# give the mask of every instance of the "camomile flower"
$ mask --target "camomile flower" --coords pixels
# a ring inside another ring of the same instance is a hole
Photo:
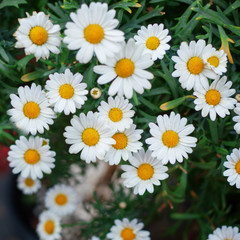
[[[60,25],[54,25],[50,19],[49,21],[49,16],[42,12],[38,13],[34,11],[32,16],[27,13],[26,12],[27,18],[23,18],[19,20],[20,25],[14,35],[17,41],[15,45],[16,48],[24,48],[26,55],[34,54],[37,60],[41,58],[45,59],[49,57],[50,52],[56,54],[60,53],[59,47],[61,43],[60,30]]]
[[[31,177],[34,180],[43,178],[43,173],[50,174],[55,166],[54,164],[55,160],[55,152],[50,150],[50,146],[47,144],[43,145],[43,139],[37,136],[35,137],[32,136],[28,139],[21,135],[19,140],[16,140],[15,145],[11,145],[8,154],[8,158],[7,158],[10,163],[9,165],[13,168],[13,173],[15,174],[20,173],[23,178]]]
[[[210,87],[208,83],[206,87],[199,84],[195,89],[195,91],[193,94],[198,98],[194,100],[194,102],[196,111],[202,110],[201,113],[203,117],[205,117],[209,114],[212,121],[216,120],[216,115],[218,115],[222,118],[226,117],[225,116],[230,114],[229,109],[233,109],[237,101],[235,100],[236,99],[229,97],[235,93],[235,89],[230,89],[232,82],[230,81],[227,82],[227,77],[225,76],[220,79],[219,75],[210,85]]]
[[[99,3],[91,2],[88,8],[87,4],[82,4],[80,9],[77,10],[77,13],[71,13],[70,16],[73,22],[69,22],[66,24],[65,37],[63,41],[67,44],[68,49],[73,50],[78,50],[76,58],[80,63],[87,63],[92,59],[94,52],[98,60],[102,63],[106,62],[107,57],[112,58],[120,49],[120,42],[124,41],[124,32],[115,29],[119,23],[119,21],[113,17],[115,17],[116,11],[112,9],[108,11],[108,5],[105,3]]]
[[[34,180],[30,177],[24,178],[20,175],[19,174],[17,181],[17,185],[18,189],[20,189],[24,194],[29,195],[35,193],[40,189],[41,185],[41,184],[40,180],[36,179],[37,180]]]
[[[77,196],[75,191],[72,187],[62,184],[58,184],[48,190],[45,197],[45,206],[51,211],[60,216],[64,216],[73,213],[76,207],[77,201]]]
[[[110,165],[118,164],[121,160],[121,157],[124,161],[128,160],[131,155],[132,157],[132,152],[136,152],[141,149],[142,145],[143,144],[139,141],[141,137],[143,130],[137,129],[135,124],[132,124],[129,129],[126,129],[122,132],[116,132],[116,133],[112,135],[112,137],[116,142],[117,143],[113,144],[106,154],[104,158],[105,162],[109,162]]]
[[[149,149],[153,151],[152,153],[152,157],[156,157],[161,160],[164,165],[169,162],[173,165],[176,161],[183,162],[183,157],[188,158],[188,153],[192,153],[192,148],[196,146],[197,139],[195,137],[187,136],[194,131],[195,127],[191,124],[186,125],[188,120],[185,118],[181,118],[179,114],[175,114],[174,112],[171,112],[169,117],[166,113],[162,117],[160,114],[157,118],[157,124],[151,123],[149,124],[151,137],[146,139],[146,143],[150,145]]]
[[[180,48],[177,52],[178,56],[173,56],[172,59],[175,63],[175,70],[172,74],[173,77],[179,77],[179,81],[184,89],[190,90],[196,87],[196,83],[200,83],[204,86],[207,86],[208,82],[208,78],[215,79],[217,76],[213,70],[209,69],[206,63],[204,63],[203,56],[203,51],[206,46],[206,42],[201,39],[196,42],[192,40],[189,45],[185,42],[181,42]]]
[[[54,213],[50,211],[45,211],[41,213],[39,217],[39,222],[37,226],[37,232],[40,239],[41,240],[56,240],[61,238],[61,230],[62,230],[60,222],[60,217]]]
[[[118,240],[150,240],[150,232],[145,230],[142,230],[144,226],[144,224],[140,222],[139,224],[136,218],[130,221],[126,218],[121,219],[123,220],[116,219],[114,222],[115,225],[111,227],[110,231],[111,232],[107,234],[107,238],[109,239]]]
[[[169,169],[165,166],[163,166],[162,161],[158,159],[151,156],[152,152],[148,150],[145,154],[143,147],[138,153],[134,153],[133,156],[130,156],[129,161],[131,165],[123,165],[121,166],[123,171],[126,171],[120,176],[125,179],[124,184],[126,187],[130,188],[134,187],[134,194],[136,194],[143,195],[146,190],[150,193],[153,193],[154,190],[153,185],[160,185],[160,181],[158,180],[163,180],[167,178],[168,178],[168,174],[165,172]]]
[[[154,61],[158,59],[162,59],[166,53],[167,52],[165,51],[170,49],[170,45],[166,44],[171,40],[171,36],[168,35],[169,31],[168,29],[164,29],[164,25],[162,24],[149,24],[147,27],[143,26],[141,28],[137,33],[139,35],[135,35],[134,38],[136,40],[136,44],[143,45],[144,45],[144,53],[150,53],[152,57],[153,62]]]
[[[54,112],[60,112],[64,111],[64,114],[68,115],[71,113],[75,113],[76,109],[80,109],[87,99],[85,95],[89,92],[86,90],[87,84],[82,82],[83,76],[79,73],[73,74],[69,69],[65,69],[65,73],[56,73],[48,75],[50,80],[46,81],[45,89],[49,91],[46,94],[49,100],[50,104],[54,105]]]
[[[93,240],[99,240],[101,239],[95,236],[94,236],[90,239]]]
[[[44,131],[44,128],[49,130],[49,125],[53,124],[53,120],[56,116],[51,108],[47,98],[42,90],[40,85],[36,86],[36,84],[32,83],[31,87],[27,86],[23,87],[22,86],[18,88],[18,95],[14,94],[10,94],[11,102],[13,108],[7,111],[8,115],[11,115],[10,120],[15,123],[18,128],[22,130],[26,133],[30,133],[35,136],[38,131],[41,135]]]
[[[234,112],[238,115],[233,117],[233,121],[237,123],[234,125],[234,128],[238,135],[239,133],[240,135],[240,103],[237,103],[235,109],[234,107]]]
[[[75,153],[79,153],[81,150],[80,158],[88,163],[92,162],[96,162],[96,158],[103,160],[106,152],[108,151],[111,145],[117,143],[112,137],[115,131],[107,126],[104,121],[101,121],[98,117],[98,113],[94,113],[90,111],[86,115],[83,113],[80,114],[79,117],[75,115],[71,120],[71,126],[67,126],[65,129],[64,135],[67,144],[71,144],[69,151],[71,154]]]
[[[105,121],[108,126],[117,130],[122,131],[129,128],[133,122],[132,118],[134,115],[135,111],[132,110],[133,105],[126,99],[125,98],[116,96],[114,100],[111,96],[108,99],[108,103],[104,102],[106,101],[101,101],[99,108],[98,106],[99,115],[99,119]]]
[[[127,43],[123,43],[120,51],[111,58],[107,58],[106,65],[98,65],[93,68],[94,72],[102,75],[97,79],[98,84],[104,84],[112,82],[107,93],[111,96],[115,95],[117,92],[119,96],[125,95],[128,99],[132,98],[133,94],[133,90],[140,94],[144,93],[144,89],[150,89],[151,85],[148,79],[153,79],[153,74],[145,70],[151,66],[152,66],[153,62],[150,54],[143,54],[144,46],[137,45],[133,39],[129,39]]]
[[[101,97],[102,93],[100,89],[96,87],[95,87],[90,90],[90,94],[92,98],[97,99]]]
[[[216,228],[218,229],[214,230],[213,234],[209,234],[207,240],[240,240],[240,235],[238,227],[224,226],[220,227],[222,228]]]

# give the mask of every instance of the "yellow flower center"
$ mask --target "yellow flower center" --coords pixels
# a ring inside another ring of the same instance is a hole
[[[34,180],[33,182],[32,178],[26,178],[25,181],[24,181],[26,186],[28,187],[32,187],[34,184]]]
[[[153,174],[154,174],[154,170],[152,166],[150,164],[146,163],[142,164],[138,167],[138,168],[137,172],[140,179],[141,178],[143,180],[147,180],[151,178],[152,178]]]
[[[169,148],[172,148],[178,145],[179,141],[179,137],[177,133],[175,131],[171,130],[167,130],[162,136],[162,138],[163,144]]]
[[[44,229],[47,234],[53,234],[55,226],[54,222],[52,220],[48,220],[48,222],[47,220],[44,226]]]
[[[93,90],[92,93],[93,95],[97,95],[98,93],[98,91],[97,90]]]
[[[37,150],[33,149],[29,149],[25,152],[24,157],[25,161],[29,164],[33,164],[32,165],[37,163],[40,159],[40,155]]]
[[[240,173],[240,161],[239,159],[235,166],[236,171],[239,175]]]
[[[65,205],[68,201],[68,199],[66,195],[62,193],[58,194],[55,198],[55,200],[56,204],[61,206]]]
[[[187,67],[190,73],[193,74],[198,74],[202,72],[204,68],[204,65],[202,59],[198,57],[192,57],[187,63]]]
[[[207,61],[209,64],[215,67],[218,67],[219,63],[219,58],[215,56],[213,56],[209,58],[208,57]]]
[[[82,136],[82,140],[85,144],[89,146],[93,146],[97,144],[100,138],[100,136],[98,132],[98,131],[93,128],[87,128],[83,131]]]
[[[48,39],[48,32],[43,27],[39,26],[34,26],[36,27],[31,28],[29,35],[29,37],[34,44],[39,45],[43,45]]]
[[[217,90],[213,89],[210,90],[209,89],[205,95],[206,102],[210,105],[214,105],[214,106],[220,103],[221,99],[221,95],[220,94]]]
[[[69,99],[73,97],[72,96],[74,95],[74,87],[73,89],[72,85],[68,84],[64,84],[60,86],[59,91],[60,96],[65,99]]]
[[[120,149],[124,149],[127,145],[128,144],[128,140],[127,136],[123,133],[117,133],[112,136],[112,137],[116,142],[116,144],[112,145],[112,147],[118,150]]]
[[[30,101],[31,102],[28,102],[24,105],[23,110],[24,115],[28,118],[30,119],[34,119],[38,117],[40,113],[40,108],[38,104],[34,102]]]
[[[112,108],[109,112],[109,116],[110,120],[112,120],[114,122],[118,122],[122,119],[123,115],[122,111],[118,108]]]
[[[85,28],[84,31],[84,36],[85,38],[89,43],[96,44],[100,43],[104,37],[104,31],[102,27],[100,25],[96,24],[91,24]]]
[[[129,59],[128,58],[124,58],[120,60],[116,63],[115,67],[115,71],[118,76],[124,78],[126,78],[132,75],[134,72],[135,67],[133,62]]]
[[[150,37],[149,37],[146,42],[146,47],[151,50],[153,50],[157,49],[160,44],[160,42],[158,38],[154,36]]]
[[[131,228],[124,228],[121,232],[121,236],[123,240],[134,240],[136,236],[136,235]]]

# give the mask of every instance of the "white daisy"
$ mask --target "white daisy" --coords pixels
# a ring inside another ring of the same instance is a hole
[[[96,87],[95,87],[90,90],[90,94],[92,98],[97,99],[101,97],[102,93],[100,89]]]
[[[40,85],[36,86],[36,84],[32,83],[31,87],[27,86],[23,87],[22,86],[18,88],[18,95],[14,94],[10,94],[11,104],[14,107],[6,112],[10,115],[10,120],[15,123],[18,128],[22,130],[26,133],[30,132],[33,136],[38,132],[42,134],[44,132],[44,128],[49,130],[49,125],[53,124],[53,118],[56,117],[52,109],[49,107],[50,105],[47,98],[42,90]]]
[[[233,98],[229,97],[235,93],[235,89],[230,89],[232,82],[230,81],[227,82],[227,77],[225,76],[220,79],[219,75],[211,84],[203,87],[202,85],[198,84],[197,85],[193,94],[198,98],[194,100],[194,102],[196,111],[202,110],[201,114],[204,118],[205,117],[209,114],[212,121],[216,120],[216,115],[218,115],[222,118],[226,117],[225,116],[230,114],[229,109],[233,109],[237,101]]]
[[[196,41],[191,41],[189,45],[185,42],[181,42],[180,48],[177,52],[178,56],[173,56],[172,59],[175,63],[175,70],[172,74],[173,77],[179,77],[179,81],[184,89],[190,90],[196,87],[196,82],[201,83],[205,87],[208,83],[208,78],[215,79],[217,75],[215,74],[213,70],[209,69],[207,65],[203,60],[203,51],[206,47],[206,43],[203,39]]]
[[[170,112],[170,117],[166,114],[157,117],[157,125],[153,123],[149,123],[150,131],[152,137],[146,139],[146,143],[150,145],[148,149],[153,150],[152,157],[156,157],[161,160],[165,164],[169,162],[173,165],[176,161],[181,162],[183,161],[183,157],[188,158],[188,153],[192,153],[192,147],[196,146],[197,139],[195,137],[187,136],[194,131],[195,127],[191,124],[186,125],[187,123],[187,118],[181,118],[179,114],[175,114],[174,112]]]
[[[131,155],[132,157],[132,152],[136,152],[141,149],[142,145],[143,144],[139,141],[141,137],[143,130],[137,129],[135,124],[132,124],[129,129],[126,129],[122,132],[118,132],[111,136],[116,142],[116,143],[112,145],[108,152],[106,153],[105,158],[104,157],[105,162],[109,162],[110,165],[116,164],[117,165],[121,161],[121,157],[124,161],[128,160]]]
[[[51,211],[60,216],[64,216],[73,213],[76,207],[77,201],[77,195],[75,191],[72,187],[62,184],[58,184],[48,190],[45,197],[45,206]]]
[[[49,79],[51,79],[46,82],[45,89],[49,91],[46,94],[49,100],[50,104],[54,105],[54,112],[60,112],[64,111],[64,114],[68,115],[71,113],[75,113],[76,109],[80,109],[87,99],[85,95],[89,92],[86,90],[87,84],[82,82],[83,76],[79,73],[73,74],[69,69],[65,69],[65,73],[56,73],[49,75]]]
[[[19,174],[17,181],[17,185],[18,189],[20,189],[24,194],[29,195],[35,193],[40,189],[41,185],[41,184],[40,180],[36,179],[37,180],[34,180],[30,177],[24,178],[20,175]]]
[[[115,29],[119,23],[119,21],[113,17],[115,17],[116,11],[112,9],[108,11],[108,5],[105,3],[99,3],[91,2],[89,8],[86,4],[82,4],[80,9],[77,10],[77,13],[71,13],[70,16],[73,22],[68,22],[66,25],[64,43],[68,44],[68,49],[72,50],[76,50],[80,49],[77,54],[76,57],[77,60],[82,63],[88,63],[91,59],[94,53],[95,53],[99,61],[102,63],[106,62],[106,58],[108,57],[112,58],[120,49],[120,42],[124,41],[124,32]]]
[[[81,152],[80,158],[88,163],[92,162],[96,162],[96,158],[103,160],[106,152],[108,151],[111,145],[116,143],[112,137],[115,131],[107,126],[104,121],[99,120],[98,113],[94,113],[90,111],[87,114],[81,113],[79,117],[75,115],[71,120],[71,126],[67,126],[65,129],[64,135],[66,138],[66,143],[71,145],[69,151],[71,154]]]
[[[138,222],[137,219],[132,219],[134,220],[130,221],[126,218],[122,218],[124,219],[122,221],[117,219],[117,220],[114,221],[115,225],[111,227],[110,231],[111,232],[107,234],[107,238],[109,239],[118,240],[150,240],[150,232],[145,230],[142,230],[144,226],[144,224],[140,222],[141,223],[136,223]]]
[[[53,25],[52,21],[49,20],[49,16],[42,12],[38,13],[34,11],[32,16],[28,15],[30,14],[26,12],[27,18],[19,19],[20,26],[14,34],[17,41],[15,45],[16,48],[24,48],[26,55],[34,54],[37,60],[41,58],[45,59],[49,57],[50,52],[56,54],[60,53],[59,47],[61,43],[60,30],[60,25]]]
[[[163,166],[162,161],[158,159],[151,156],[152,152],[148,150],[145,154],[144,148],[143,150],[142,148],[138,153],[134,153],[133,156],[130,156],[129,161],[131,165],[122,165],[121,168],[126,172],[122,174],[121,177],[125,179],[124,184],[126,187],[130,188],[134,187],[134,194],[136,194],[143,195],[146,190],[150,193],[153,193],[154,190],[153,185],[160,185],[160,181],[158,180],[163,180],[167,178],[168,178],[168,174],[165,172],[169,169],[165,166]]]
[[[11,145],[8,154],[8,158],[7,158],[10,163],[9,165],[13,168],[13,173],[15,174],[20,173],[23,178],[31,177],[34,181],[38,178],[42,178],[44,173],[50,174],[52,171],[51,169],[55,167],[54,163],[55,161],[54,157],[56,156],[55,152],[50,150],[49,144],[43,145],[43,139],[37,136],[36,137],[30,136],[29,141],[25,136],[21,136],[19,140],[16,140],[15,145]]]
[[[213,234],[211,234],[209,235],[207,240],[240,240],[240,235],[238,227],[234,227],[228,226],[230,227],[224,226],[220,227],[222,228],[216,228],[218,229],[214,230]]]
[[[134,115],[135,111],[131,110],[133,106],[128,100],[121,97],[116,96],[115,100],[111,97],[108,98],[108,103],[104,102],[106,101],[101,101],[99,108],[98,106],[99,115],[99,119],[105,121],[107,125],[108,125],[116,130],[123,131],[126,129],[130,128],[130,127],[133,122],[132,118]]]
[[[171,40],[171,36],[168,35],[169,31],[168,29],[164,29],[164,25],[162,24],[150,24],[146,27],[142,26],[140,30],[138,30],[137,35],[134,36],[135,41],[136,39],[136,44],[143,45],[144,45],[144,53],[150,53],[152,57],[153,62],[154,61],[158,59],[162,59],[166,53],[167,52],[165,51],[170,49],[170,45],[166,44]]]
[[[90,239],[93,240],[99,240],[101,239],[95,236],[94,236]]]
[[[151,67],[153,63],[150,54],[143,54],[144,46],[137,45],[133,39],[129,39],[127,43],[123,43],[120,51],[111,58],[108,58],[106,65],[98,65],[93,68],[94,72],[103,75],[98,78],[97,82],[100,84],[104,84],[112,82],[109,88],[108,93],[112,96],[118,93],[119,97],[124,95],[128,98],[132,98],[133,94],[133,90],[140,94],[144,93],[144,89],[150,89],[151,87],[149,80],[153,78],[153,74],[144,69]]]
[[[40,240],[51,240],[60,239],[61,237],[61,232],[60,217],[58,216],[54,213],[50,211],[45,211],[41,213],[39,217],[39,222],[37,226],[37,232],[40,238]]]
[[[240,135],[240,103],[237,103],[235,109],[234,107],[234,112],[238,115],[233,117],[233,121],[237,123],[234,125],[234,128],[238,135],[239,133]]]

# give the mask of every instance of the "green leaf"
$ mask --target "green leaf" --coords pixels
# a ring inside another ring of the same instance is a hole
[[[19,6],[17,5],[21,4],[25,4],[28,2],[25,0],[3,0],[0,4],[0,9],[5,8],[3,7],[13,6],[17,8],[19,8]]]
[[[6,52],[2,46],[0,46],[0,54],[5,61],[8,62],[9,62],[9,58]]]
[[[42,76],[42,73],[38,71],[33,71],[35,72],[31,72],[26,74],[21,77],[21,79],[23,82],[27,82],[32,81]]]
[[[17,61],[17,67],[18,65],[21,69],[25,69],[26,67],[26,66],[30,60],[34,58],[34,57],[33,53],[32,55],[28,55],[21,59],[22,60]]]
[[[201,214],[193,213],[172,213],[170,216],[171,218],[181,220],[186,220],[200,218],[203,216]]]

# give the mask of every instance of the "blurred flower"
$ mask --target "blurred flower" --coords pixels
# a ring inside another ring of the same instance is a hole
[[[95,99],[96,99],[100,98],[102,93],[100,89],[96,87],[92,88],[90,91],[90,95]]]
[[[240,235],[238,227],[234,227],[228,226],[230,227],[224,226],[220,227],[222,228],[216,228],[218,229],[214,230],[213,234],[211,234],[209,235],[207,240],[238,240],[240,239]]]
[[[29,195],[35,193],[40,189],[41,185],[41,184],[40,180],[36,179],[34,180],[30,177],[24,178],[20,175],[19,174],[17,181],[18,190],[19,188],[24,194]]]
[[[239,133],[240,135],[240,103],[237,103],[235,109],[234,107],[234,112],[238,115],[233,117],[233,121],[237,123],[234,125],[234,128],[238,135]]]

